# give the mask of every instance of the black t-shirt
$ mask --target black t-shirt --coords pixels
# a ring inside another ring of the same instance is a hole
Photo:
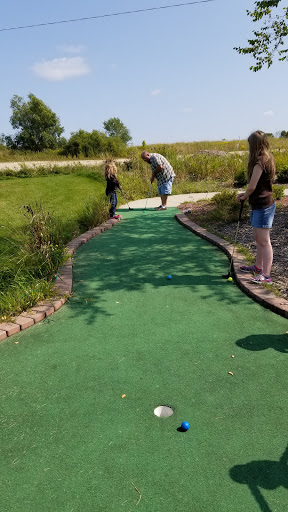
[[[120,188],[120,184],[116,177],[113,174],[110,178],[106,178],[107,185],[106,188],[106,194],[107,196],[116,191],[117,188]]]
[[[262,209],[266,208],[270,206],[274,203],[272,188],[272,182],[267,171],[264,168],[256,187],[252,194],[249,197],[249,203],[252,209]]]

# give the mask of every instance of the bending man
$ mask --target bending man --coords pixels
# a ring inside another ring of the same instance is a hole
[[[151,170],[152,172],[151,181],[152,184],[156,177],[158,189],[158,191],[161,198],[161,206],[154,208],[157,210],[167,210],[167,201],[168,197],[172,192],[172,185],[175,175],[173,168],[166,158],[161,155],[157,153],[150,153],[144,150],[141,154],[141,158],[146,162],[150,164]]]

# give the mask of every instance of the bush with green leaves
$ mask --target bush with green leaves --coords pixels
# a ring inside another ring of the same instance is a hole
[[[220,222],[230,223],[238,221],[239,218],[240,204],[236,199],[237,195],[237,191],[223,191],[213,197],[211,201],[216,207],[213,212],[213,216],[215,221]],[[246,200],[243,206],[242,218],[244,218],[250,208]]]
[[[283,198],[284,197],[284,193],[285,187],[282,185],[273,185],[273,197],[275,200],[279,200]]]
[[[284,165],[279,165],[277,169],[277,182],[280,183],[288,183],[288,163],[287,165],[283,164]]]
[[[0,282],[0,318],[5,317],[9,318],[34,305],[44,298],[53,295],[52,286],[59,265],[63,264],[66,258],[60,223],[48,213],[45,213],[41,206],[36,204],[35,206],[25,205],[23,209],[27,222],[20,239],[16,237],[14,241],[12,236],[9,245],[1,255]]]
[[[91,133],[80,129],[78,132],[73,132],[70,138],[65,145],[62,152],[64,155],[79,158],[90,158],[108,155],[114,157],[123,157],[127,156],[127,148],[125,143],[118,136],[108,137],[105,133],[94,130]]]
[[[237,170],[234,176],[234,187],[238,188],[239,187],[245,187],[243,186],[247,185],[247,170],[243,168],[242,168],[238,170]]]
[[[101,198],[103,199],[97,200],[93,198],[88,198],[84,207],[84,208],[79,215],[77,220],[78,222],[79,229],[81,233],[87,231],[95,226],[99,225],[107,220],[109,205],[108,199],[105,197]]]
[[[47,212],[44,211],[41,205],[36,204],[35,206],[27,205],[23,205],[24,214],[28,222],[26,233],[26,242],[23,246],[23,257],[22,261],[25,261],[25,266],[37,277],[42,278],[44,277],[50,279],[54,274],[59,265],[63,264],[65,257],[65,252],[61,234],[61,227],[60,222]]]
[[[275,159],[276,165],[276,182],[279,183],[288,183],[288,151],[284,150],[280,150],[278,151],[274,151],[273,154]],[[288,140],[284,138],[283,138],[282,140]]]

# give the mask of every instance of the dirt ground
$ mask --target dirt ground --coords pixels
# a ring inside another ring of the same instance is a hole
[[[271,274],[273,282],[285,299],[288,299],[288,206],[288,198],[287,196],[277,202],[277,207],[272,230],[271,231],[271,239],[274,255],[273,264]],[[182,211],[191,209],[191,213],[185,213],[192,221],[204,227],[209,231],[209,228],[220,237],[229,239],[229,241],[234,242],[236,233],[237,223],[227,224],[212,224],[208,225],[205,221],[205,216],[214,206],[209,202],[203,202],[199,203],[185,203],[178,208]],[[247,248],[252,254],[256,254],[256,246],[253,237],[253,231],[251,227],[249,218],[241,220],[238,233],[237,243]]]

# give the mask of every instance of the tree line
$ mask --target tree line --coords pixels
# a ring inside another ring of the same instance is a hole
[[[103,131],[94,130],[90,132],[81,129],[76,132],[72,132],[69,139],[63,138],[64,127],[61,126],[59,117],[40,99],[30,92],[27,102],[20,96],[14,95],[11,100],[10,104],[12,111],[10,119],[11,126],[16,132],[12,135],[8,135],[2,134],[0,143],[10,149],[27,151],[40,152],[48,149],[59,150],[60,154],[77,158],[81,156],[88,157],[92,157],[104,153],[120,156],[125,153],[128,144],[132,139],[128,129],[119,118],[114,117],[103,122]]]

